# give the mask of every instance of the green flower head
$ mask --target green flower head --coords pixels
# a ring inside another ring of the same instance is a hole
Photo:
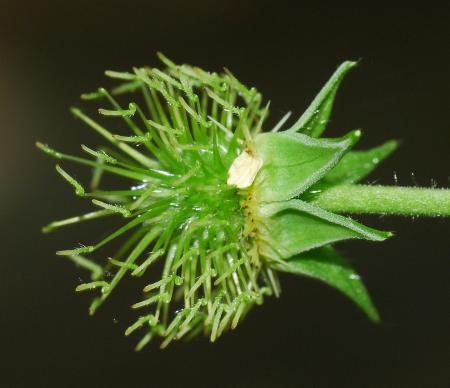
[[[50,224],[43,231],[49,232],[66,225],[107,217],[123,218],[123,225],[102,240],[91,245],[57,252],[90,271],[92,281],[78,286],[75,291],[94,290],[97,294],[90,306],[91,315],[111,298],[125,276],[145,279],[142,295],[137,295],[131,306],[141,315],[126,331],[126,336],[139,329],[144,335],[136,348],[141,349],[154,337],[160,337],[163,348],[176,339],[189,338],[203,331],[213,342],[226,331],[235,327],[255,305],[262,304],[265,297],[281,294],[277,273],[282,271],[316,278],[340,290],[351,299],[375,322],[378,315],[359,277],[331,245],[346,239],[384,240],[391,235],[364,226],[347,217],[328,211],[320,196],[337,186],[354,184],[367,175],[397,147],[393,140],[369,151],[352,151],[360,136],[359,130],[351,132],[341,138],[321,138],[331,112],[334,98],[344,75],[357,64],[347,61],[339,67],[302,116],[290,128],[284,129],[288,114],[272,129],[265,127],[269,106],[255,88],[246,87],[227,70],[220,74],[207,72],[197,67],[176,64],[160,54],[165,70],[146,67],[134,68],[132,72],[107,71],[106,76],[119,80],[120,84],[109,91],[102,88],[93,93],[82,95],[83,99],[101,103],[98,113],[105,118],[102,125],[76,108],[72,108],[73,114],[104,138],[105,145],[96,150],[82,145],[86,158],[60,153],[41,143],[36,144],[41,150],[62,162],[74,162],[94,169],[89,191],[58,165],[57,172],[74,187],[76,195],[90,199],[97,210]],[[102,184],[103,173],[120,177],[120,190],[106,189]],[[118,252],[108,253],[106,245],[116,239],[123,239]],[[106,129],[120,126],[121,122],[125,124],[126,132],[119,133]]]

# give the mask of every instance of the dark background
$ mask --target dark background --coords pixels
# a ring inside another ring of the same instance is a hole
[[[393,185],[395,173],[401,185],[449,186],[449,31],[448,11],[429,2],[422,7],[369,6],[338,2],[332,7],[317,1],[293,6],[281,1],[95,1],[0,1],[0,204],[0,387],[351,387],[447,387],[449,382],[449,220],[366,217],[367,224],[397,232],[396,237],[382,244],[354,242],[339,245],[363,276],[384,321],[373,326],[349,301],[333,290],[307,279],[282,276],[283,295],[255,309],[241,326],[213,345],[202,339],[189,343],[176,343],[161,352],[155,344],[140,353],[133,353],[134,339],[124,338],[122,332],[134,316],[125,306],[131,301],[118,291],[94,319],[87,316],[88,296],[75,295],[73,289],[84,275],[53,251],[96,240],[105,229],[105,223],[75,227],[49,235],[40,235],[40,227],[49,221],[82,212],[89,206],[72,195],[72,190],[56,176],[52,162],[33,147],[36,139],[73,153],[78,152],[80,142],[96,147],[100,141],[89,129],[71,117],[67,107],[78,102],[79,94],[105,84],[104,69],[126,70],[135,65],[158,65],[155,53],[159,49],[178,62],[187,62],[215,71],[227,65],[241,80],[254,85],[272,102],[271,119],[274,124],[288,109],[300,114],[341,60],[362,58],[361,66],[350,74],[341,88],[328,134],[334,136],[355,128],[365,129],[360,148],[375,146],[389,138],[403,139],[402,148],[373,175],[371,181]],[[87,179],[88,172],[71,168],[81,178]]]

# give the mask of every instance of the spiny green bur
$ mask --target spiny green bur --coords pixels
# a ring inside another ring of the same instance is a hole
[[[105,116],[105,126],[84,114],[79,108],[72,108],[72,113],[105,139],[105,145],[97,150],[81,145],[88,158],[63,154],[37,142],[38,148],[61,162],[74,162],[94,169],[89,192],[65,170],[57,165],[57,171],[73,188],[78,196],[89,198],[99,210],[51,223],[42,230],[48,232],[68,225],[110,216],[124,217],[124,225],[96,244],[57,252],[90,272],[92,281],[78,286],[76,292],[100,290],[89,308],[91,315],[109,298],[124,276],[149,279],[141,298],[133,302],[131,307],[145,312],[125,331],[126,336],[139,329],[145,332],[136,348],[140,350],[154,337],[162,337],[161,347],[166,347],[172,340],[192,337],[203,331],[213,342],[226,330],[235,328],[255,304],[261,304],[265,296],[281,294],[276,272],[282,271],[316,278],[340,290],[351,299],[374,321],[378,320],[378,314],[360,278],[331,245],[346,239],[384,240],[392,234],[367,227],[337,213],[369,213],[439,215],[450,216],[450,190],[355,185],[396,149],[397,143],[393,140],[369,151],[352,151],[362,133],[354,131],[338,139],[320,138],[328,121],[338,87],[345,74],[357,64],[347,61],[339,67],[302,116],[288,129],[280,131],[289,116],[284,116],[271,132],[261,133],[269,109],[256,89],[246,87],[227,70],[223,74],[211,73],[186,65],[179,66],[160,54],[166,69],[134,68],[132,73],[107,71],[106,75],[122,82],[110,92],[103,88],[81,96],[86,100],[100,101],[99,114]],[[99,190],[104,173],[123,178],[123,190]],[[111,258],[104,252],[105,245],[118,238],[124,239],[121,247]],[[130,132],[118,134],[106,129],[109,123],[116,127],[115,119],[123,121]],[[117,99],[133,99],[123,107]],[[160,275],[154,267],[159,261]]]

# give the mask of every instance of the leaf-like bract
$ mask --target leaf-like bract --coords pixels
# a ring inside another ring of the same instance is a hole
[[[324,131],[329,119],[333,105],[335,96],[340,84],[344,77],[351,69],[357,65],[357,62],[347,61],[340,65],[333,75],[323,87],[307,109],[293,126],[285,131],[291,133],[300,132],[315,137],[319,137]]]
[[[339,184],[348,184],[355,183],[363,179],[373,171],[378,165],[382,161],[394,152],[398,145],[398,141],[392,140],[370,150],[362,151],[350,151],[344,155],[338,164],[324,176],[322,182],[326,184],[330,184],[334,185]]]
[[[321,281],[339,290],[353,301],[358,307],[362,309],[369,318],[373,321],[379,321],[379,316],[363,283],[360,278],[346,260],[339,255],[331,246],[326,246],[321,248],[295,256],[289,260],[275,265],[277,269],[285,272],[307,276]]]
[[[350,239],[364,239],[374,241],[382,241],[391,235],[390,233],[376,230],[365,226],[349,218],[329,212],[304,201],[294,199],[289,201],[268,204],[260,208],[260,212],[264,219],[264,227],[260,229],[261,236],[260,249],[263,255],[276,260],[288,258],[303,252],[335,242]],[[271,241],[276,241],[276,250],[272,246]]]
[[[305,135],[296,133],[287,134],[283,133],[268,133],[257,135],[252,145],[253,150],[263,161],[263,166],[256,178],[254,186],[254,193],[259,202],[267,202],[288,200],[299,195],[319,180],[336,165],[343,155],[359,138],[359,131],[355,131],[340,139],[315,139]]]

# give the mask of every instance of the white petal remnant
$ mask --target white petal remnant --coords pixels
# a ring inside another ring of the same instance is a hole
[[[244,189],[251,186],[259,170],[261,169],[263,162],[261,158],[255,155],[248,150],[245,150],[234,160],[228,172],[228,176],[227,185],[233,185],[240,189]]]

